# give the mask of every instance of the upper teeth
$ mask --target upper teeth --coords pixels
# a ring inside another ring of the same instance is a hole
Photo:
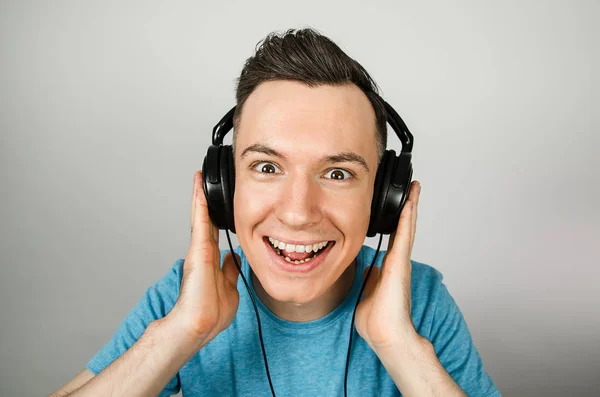
[[[328,241],[325,241],[318,243],[307,245],[298,245],[286,243],[273,238],[269,237],[269,240],[273,246],[282,250],[289,252],[295,252],[302,253],[306,252],[308,253],[312,252],[316,252],[327,245]]]

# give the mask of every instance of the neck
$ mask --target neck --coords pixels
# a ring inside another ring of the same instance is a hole
[[[251,281],[252,285],[262,303],[278,317],[287,321],[300,322],[305,322],[315,320],[323,317],[332,312],[347,296],[352,288],[356,271],[356,261],[353,261],[335,283],[329,289],[325,294],[314,301],[304,304],[298,304],[287,302],[282,302],[274,300],[267,293],[250,267]]]

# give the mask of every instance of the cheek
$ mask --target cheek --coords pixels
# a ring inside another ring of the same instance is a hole
[[[266,189],[258,187],[250,182],[239,182],[236,179],[236,184],[234,196],[234,215],[236,226],[236,231],[243,233],[244,227],[253,226],[258,223],[269,214],[274,206],[274,195],[267,192]],[[239,229],[238,224],[241,226]]]
[[[333,223],[340,229],[347,239],[353,236],[361,236],[363,239],[367,231],[370,217],[371,203],[371,191],[363,191],[339,196],[331,199],[328,204],[328,216]]]

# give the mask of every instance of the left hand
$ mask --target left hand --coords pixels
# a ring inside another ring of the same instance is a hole
[[[411,263],[410,259],[416,231],[417,209],[421,187],[419,181],[413,181],[408,198],[402,210],[396,232],[390,235],[387,252],[383,260],[381,270],[374,265],[364,290],[364,297],[357,307],[355,322],[357,331],[360,335],[376,353],[396,346],[400,343],[406,343],[418,340],[419,336],[414,327],[411,315]],[[363,273],[363,280],[369,270],[368,266]]]

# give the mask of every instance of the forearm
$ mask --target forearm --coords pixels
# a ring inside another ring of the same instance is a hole
[[[377,353],[384,366],[403,396],[410,397],[439,396],[466,397],[466,395],[441,364],[431,343],[426,339],[418,335],[412,339]]]
[[[126,396],[130,397],[143,396],[158,396],[168,383],[203,345],[197,341],[190,340],[176,324],[169,322],[164,318],[150,324],[137,342],[110,365],[82,387],[68,395],[77,397],[94,396]]]

